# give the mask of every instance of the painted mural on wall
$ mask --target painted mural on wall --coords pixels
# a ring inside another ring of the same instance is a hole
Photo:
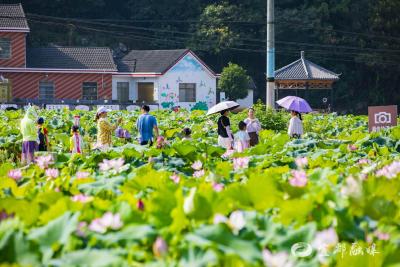
[[[188,54],[170,70],[166,74],[160,81],[160,103],[163,108],[167,109],[179,106],[190,109],[197,109],[206,110],[210,107],[215,104],[216,99],[215,92],[215,78],[210,76],[206,69],[204,67],[192,54]],[[196,102],[191,103],[187,102],[180,103],[179,99],[179,83],[196,83]]]
[[[204,71],[204,67],[198,62],[196,58],[194,58],[191,54],[187,55],[177,64],[169,71],[171,72],[193,72]]]

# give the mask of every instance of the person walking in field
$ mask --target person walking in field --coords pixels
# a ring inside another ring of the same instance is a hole
[[[233,148],[233,136],[232,132],[230,128],[230,121],[228,117],[229,113],[229,110],[225,110],[220,112],[221,115],[217,122],[218,126],[218,145],[227,149],[228,150],[232,150]]]
[[[301,138],[301,137],[303,134],[303,125],[302,120],[301,113],[300,113],[296,111],[291,111],[291,118],[289,124],[288,131],[288,135],[292,138]]]
[[[248,111],[248,118],[245,119],[244,122],[246,125],[246,130],[248,134],[250,137],[250,146],[254,146],[258,144],[259,142],[259,133],[261,130],[261,125],[258,119],[256,118],[255,117],[253,108],[250,108]]]
[[[138,119],[136,125],[140,135],[140,137],[139,141],[140,145],[148,145],[152,146],[153,144],[154,137],[153,130],[155,134],[155,136],[156,140],[157,139],[159,135],[159,130],[157,125],[157,121],[155,117],[149,114],[151,108],[147,105],[143,105],[141,109],[141,114]]]
[[[37,121],[38,133],[38,151],[48,151],[49,145],[48,136],[48,132],[46,128],[44,126],[44,120],[41,116]]]
[[[35,125],[37,115],[36,111],[34,107],[30,106],[27,110],[25,114],[23,119],[21,120],[20,129],[23,139],[21,160],[23,164],[31,164],[34,160],[34,154],[36,150],[37,152],[38,146],[37,142],[38,138],[38,133],[37,129]]]
[[[75,125],[72,128],[72,135],[70,139],[70,152],[73,154],[82,154],[83,152],[83,145],[84,147],[83,139],[79,132],[79,126]]]
[[[107,115],[109,111],[109,110],[104,107],[100,107],[97,111],[95,120],[97,123],[97,141],[96,148],[98,148],[103,151],[106,150],[112,146],[112,135],[122,120],[121,118],[118,119],[117,124],[114,125],[110,123],[107,119]]]

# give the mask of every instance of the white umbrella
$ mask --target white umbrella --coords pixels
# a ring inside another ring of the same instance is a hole
[[[235,109],[240,106],[239,104],[233,101],[225,101],[217,104],[208,110],[207,115],[209,115],[213,114],[218,113],[224,110],[231,110]]]

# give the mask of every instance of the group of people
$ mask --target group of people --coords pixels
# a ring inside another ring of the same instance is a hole
[[[244,121],[240,121],[238,126],[239,131],[233,135],[229,118],[229,110],[220,111],[221,115],[217,122],[218,126],[218,144],[228,150],[234,150],[241,152],[259,143],[259,133],[262,129],[259,121],[255,116],[253,107],[248,110],[248,116]],[[22,163],[33,163],[35,151],[47,151],[49,148],[48,130],[44,127],[44,119],[38,117],[35,107],[29,107],[26,112],[24,117],[21,122],[21,131],[23,139],[22,150]],[[118,137],[130,140],[130,135],[127,130],[121,129],[122,118],[118,119],[115,124],[111,123],[107,118],[109,110],[105,107],[101,107],[96,111],[95,120],[97,124],[97,142],[93,148],[105,151],[109,149],[112,145],[112,136],[115,131],[123,133],[117,135]],[[136,126],[140,135],[139,144],[152,146],[154,141],[163,141],[163,137],[159,135],[159,131],[156,118],[149,114],[150,110],[150,106],[144,105],[141,108],[141,114],[137,120]],[[83,139],[80,133],[80,127],[76,122],[71,129],[70,146],[70,152],[78,154],[82,153],[84,145]],[[291,111],[292,117],[289,124],[288,134],[294,138],[300,138],[303,133],[301,114],[297,112]],[[183,140],[192,140],[190,128],[184,128],[182,132]]]
[[[262,129],[259,120],[255,118],[254,109],[250,108],[248,111],[248,117],[244,121],[240,121],[238,125],[239,131],[235,134],[232,133],[229,117],[230,110],[224,110],[220,112],[221,116],[218,120],[218,144],[228,150],[235,150],[239,152],[243,152],[247,148],[257,145],[259,142],[259,133]],[[292,138],[300,138],[303,134],[303,127],[302,118],[300,113],[296,111],[291,111],[291,118],[289,122],[288,135]]]
[[[225,110],[220,112],[221,116],[218,120],[218,144],[228,150],[237,150],[238,152],[242,152],[249,147],[257,145],[259,141],[259,133],[261,130],[261,125],[258,119],[254,115],[254,109],[250,108],[248,112],[248,117],[244,121],[240,121],[238,127],[239,131],[234,135],[231,129],[231,125],[228,115],[229,117],[230,110]]]

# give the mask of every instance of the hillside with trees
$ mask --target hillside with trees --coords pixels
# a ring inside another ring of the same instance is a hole
[[[251,0],[209,1],[201,0],[56,0],[2,0],[3,4],[22,2],[31,28],[28,40],[30,46],[41,46],[51,44],[77,46],[108,46],[114,49],[116,57],[131,49],[159,49],[190,48],[200,56],[219,73],[230,61],[244,67],[257,84],[256,98],[265,99],[265,28],[266,0]],[[306,58],[335,72],[341,74],[341,79],[335,86],[335,109],[345,112],[366,112],[367,105],[400,104],[399,86],[400,82],[400,24],[399,20],[400,4],[399,0],[361,0],[357,1],[341,0],[281,0],[276,2],[276,32],[277,68],[281,67],[299,58],[300,51],[304,50]]]

